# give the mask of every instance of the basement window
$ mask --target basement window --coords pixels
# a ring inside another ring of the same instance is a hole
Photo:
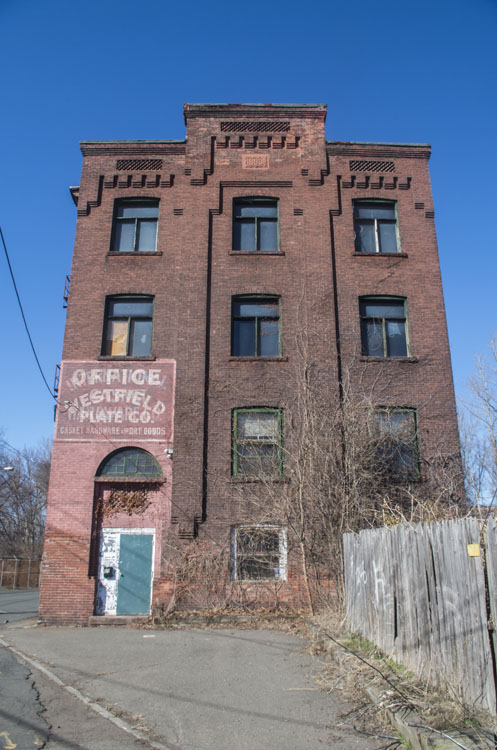
[[[128,356],[143,357],[151,355],[153,317],[153,298],[142,296],[120,296],[108,298],[106,305],[102,354],[108,356]]]
[[[274,525],[259,525],[247,526],[243,525],[232,529],[232,576],[234,580],[242,581],[265,580],[287,580],[287,545],[286,530]]]
[[[233,440],[232,463],[232,475],[236,477],[264,480],[276,479],[283,476],[284,470],[282,438],[283,434],[283,415],[282,410],[272,408],[251,408],[235,409],[233,413]]]
[[[355,201],[354,210],[355,251],[365,253],[381,253],[390,254],[399,252],[396,210],[396,202],[379,202]]]
[[[231,350],[232,356],[278,356],[280,352],[280,309],[279,298],[275,296],[270,297],[245,296],[247,297],[234,297],[232,301],[232,345]]]
[[[155,252],[157,248],[157,233],[159,204],[158,200],[127,200],[116,201],[114,215],[111,249],[112,252]]]
[[[233,205],[233,249],[238,251],[251,252],[279,252],[279,244],[278,199],[250,198],[243,199],[235,199]]]

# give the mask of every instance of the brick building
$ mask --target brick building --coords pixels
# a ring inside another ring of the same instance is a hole
[[[263,517],[253,504],[254,491],[262,503],[289,480],[285,448],[291,443],[297,401],[291,384],[297,358],[302,356],[302,335],[313,329],[312,360],[319,365],[322,389],[339,400],[345,374],[359,388],[382,387],[376,401],[384,423],[393,429],[400,424],[412,435],[403,457],[411,469],[424,466],[442,448],[445,456],[458,455],[458,434],[428,166],[429,145],[326,141],[324,105],[185,105],[186,141],[83,142],[81,185],[71,189],[77,208],[77,225],[58,400],[42,579],[40,613],[43,621],[87,623],[91,615],[142,614],[168,604],[174,588],[169,561],[189,548],[224,550],[227,577],[249,593],[276,583],[282,600],[299,603],[299,573],[292,565],[286,529],[267,501]]]

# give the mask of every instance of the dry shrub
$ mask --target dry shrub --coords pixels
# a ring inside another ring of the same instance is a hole
[[[143,513],[149,506],[151,501],[149,497],[149,493],[148,488],[143,487],[141,488],[113,488],[103,493],[100,497],[100,508],[102,517],[109,517],[121,513],[125,513],[130,515]]]

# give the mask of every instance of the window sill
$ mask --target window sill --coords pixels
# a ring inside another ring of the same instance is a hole
[[[393,259],[402,258],[407,258],[409,257],[407,253],[399,252],[392,253],[370,252],[353,252],[351,257],[380,257]]]
[[[230,356],[229,359],[230,362],[261,362],[259,361],[268,362],[288,362],[288,356],[247,356],[243,355],[241,356]]]
[[[289,477],[246,477],[230,476],[230,482],[234,484],[259,484],[266,483],[270,482],[271,484],[278,483],[289,483]]]
[[[242,256],[244,257],[255,256],[259,257],[264,256],[264,257],[269,256],[285,256],[285,251],[244,251],[230,250],[228,255],[237,256]]]
[[[405,357],[377,357],[362,355],[359,360],[365,362],[378,363],[391,362],[414,363],[418,363],[420,358],[411,356]]]
[[[107,254],[108,257],[116,257],[120,256],[127,257],[135,257],[140,256],[138,257],[160,256],[164,255],[162,251],[131,251],[127,252],[115,251],[109,251]]]
[[[149,356],[118,356],[102,355],[97,357],[97,361],[117,361],[115,362],[124,361],[132,361],[130,362],[138,361],[155,361],[156,357],[151,355]]]
[[[141,484],[145,483],[150,484],[164,484],[166,481],[164,477],[155,475],[143,476],[113,476],[108,475],[104,476],[98,476],[94,477],[94,482],[104,484]]]
[[[280,576],[274,576],[270,578],[247,579],[239,578],[233,578],[232,580],[237,583],[246,586],[259,585],[257,584],[266,585],[269,583],[280,582],[287,582],[287,578]]]

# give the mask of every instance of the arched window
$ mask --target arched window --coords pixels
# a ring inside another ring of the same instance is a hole
[[[101,464],[97,472],[97,476],[104,477],[139,477],[152,478],[162,477],[162,471],[157,461],[151,454],[144,450],[136,448],[125,448],[116,451],[105,458]]]

